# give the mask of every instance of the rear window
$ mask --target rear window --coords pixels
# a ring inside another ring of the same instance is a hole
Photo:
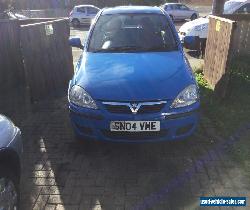
[[[85,7],[79,7],[78,9],[77,7],[77,12],[85,13],[86,12]]]
[[[97,14],[98,13],[98,9],[91,7],[87,7],[87,13],[90,14]]]

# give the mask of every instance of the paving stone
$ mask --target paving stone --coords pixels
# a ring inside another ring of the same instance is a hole
[[[77,205],[63,205],[59,204],[58,206],[57,204],[56,210],[82,210],[78,208],[80,207]]]
[[[47,203],[49,196],[50,195],[39,195],[38,199],[37,199],[33,209],[35,210],[39,210],[44,209]]]
[[[48,201],[46,201],[50,204],[63,204],[63,201],[60,195],[50,195]]]
[[[45,210],[55,210],[56,206],[56,205],[47,204],[45,207]]]

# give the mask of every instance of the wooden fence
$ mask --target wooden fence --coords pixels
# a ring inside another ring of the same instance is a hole
[[[73,74],[73,61],[71,48],[68,43],[68,39],[70,34],[70,30],[68,20],[64,19],[55,20],[51,19],[30,19],[31,20],[15,21],[5,21],[6,25],[0,23],[1,36],[0,53],[0,86],[2,90],[16,88],[21,84],[25,85],[29,90],[31,99],[33,101],[38,100],[55,93],[66,87],[68,82]],[[5,29],[3,34],[2,31],[3,27]]]
[[[210,16],[209,23],[209,28],[206,51],[205,56],[204,73],[205,77],[209,83],[219,96],[224,97],[226,96],[231,74],[230,69],[230,65],[234,60],[237,56],[246,55],[250,55],[250,15],[226,15],[221,17],[214,16]]]
[[[71,48],[68,43],[68,39],[70,34],[70,30],[67,24],[68,20],[54,20],[56,21],[51,21],[26,25],[21,25],[21,42],[22,52],[24,60],[25,71],[26,77],[26,82],[30,88],[32,100],[37,100],[45,97],[51,92],[56,92],[67,85],[73,74],[73,61]]]
[[[68,9],[45,9],[43,10],[17,10],[16,12],[19,14],[21,14],[29,18],[57,18],[68,17],[70,12],[70,10]]]
[[[16,87],[20,85],[24,79],[23,76],[23,71],[22,58],[20,52],[20,42],[19,25],[18,21],[6,21],[2,20],[4,21],[0,21],[0,92],[4,92],[9,89],[13,87]]]
[[[239,56],[244,55],[250,56],[250,15],[246,15],[242,14],[240,15],[223,15],[223,17],[231,20],[235,21],[235,25],[234,26],[232,43],[230,55],[230,61],[233,61],[234,58]]]

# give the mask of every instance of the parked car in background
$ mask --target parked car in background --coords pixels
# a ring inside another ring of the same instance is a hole
[[[87,138],[103,141],[126,142],[149,142],[178,140],[190,136],[195,130],[198,123],[198,110],[200,105],[198,89],[194,75],[182,49],[175,27],[167,14],[158,7],[133,6],[103,9],[92,25],[81,57],[76,67],[75,73],[69,85],[68,95],[70,116],[73,128],[78,139]],[[82,48],[81,38],[70,38],[71,46]]]
[[[224,6],[224,14],[250,14],[250,0],[229,0],[231,1],[227,1]]]
[[[6,117],[0,114],[0,209],[7,210],[11,210],[18,209],[19,201],[19,185],[21,170],[21,165],[20,160],[23,149],[22,145],[21,134],[20,130]]]
[[[167,3],[161,6],[167,13],[168,13],[172,20],[182,20],[189,19],[193,20],[198,18],[199,17],[199,13],[196,11],[190,8],[183,4],[177,3]]]
[[[90,25],[92,20],[100,10],[99,8],[92,5],[78,5],[77,7],[76,5],[70,13],[70,18],[69,16],[70,21],[74,27],[79,27],[81,24],[86,25]]]
[[[29,18],[25,16],[17,13],[15,13],[11,11],[6,11],[2,13],[0,13],[0,19],[15,19],[24,20]]]
[[[181,1],[179,0],[165,0],[165,3],[179,3]]]
[[[205,17],[202,17],[198,19],[188,22],[182,25],[179,30],[179,36],[181,40],[181,41],[187,49],[204,51],[205,49],[208,32],[209,20],[209,16]],[[225,2],[224,9],[224,14],[250,14],[250,0],[232,0]]]

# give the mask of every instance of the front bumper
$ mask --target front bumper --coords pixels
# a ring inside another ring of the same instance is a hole
[[[72,104],[69,105],[69,109],[71,122],[76,135],[82,138],[97,140],[101,141],[124,142],[146,142],[169,141],[179,140],[185,138],[186,138],[193,134],[197,126],[199,119],[199,103],[197,103],[184,111],[178,111],[170,113],[139,114],[138,115],[128,114],[112,114],[102,110],[92,110],[88,109],[80,108]],[[143,132],[137,133],[121,132],[110,132],[110,122],[113,121],[161,121],[161,132]]]

